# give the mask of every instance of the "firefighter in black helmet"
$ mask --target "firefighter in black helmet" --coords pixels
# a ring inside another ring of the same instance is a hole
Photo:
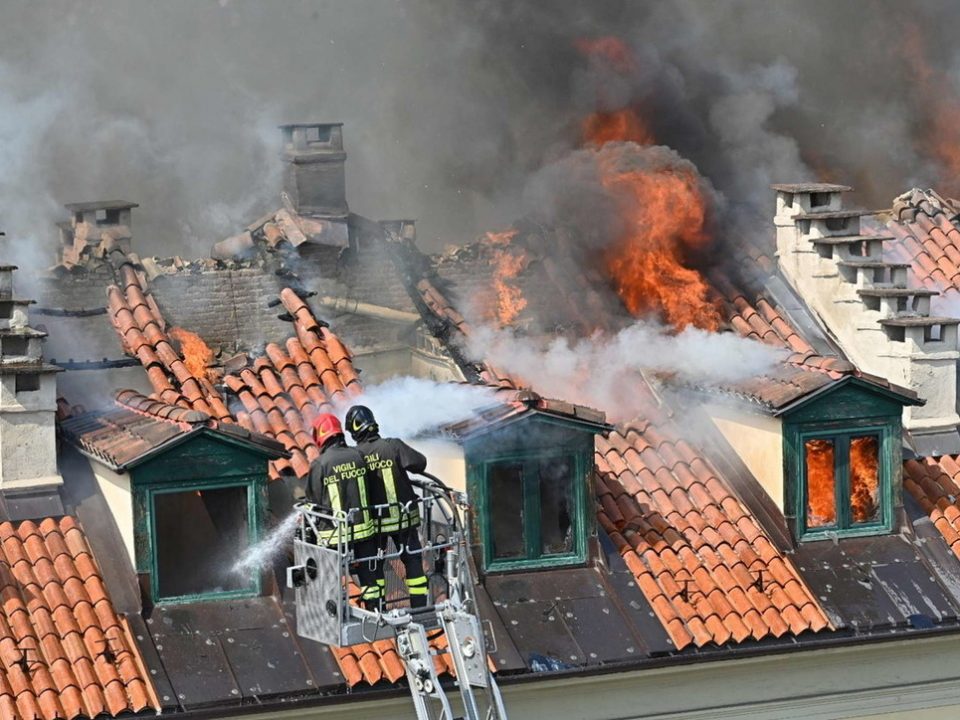
[[[407,473],[422,473],[426,468],[427,458],[399,439],[380,437],[378,424],[371,410],[364,405],[350,407],[346,417],[347,428],[358,448],[364,455],[371,480],[370,497],[373,507],[373,520],[379,531],[380,549],[386,548],[388,539],[393,539],[395,546],[403,549],[402,558],[406,572],[406,582],[412,608],[423,607],[428,603],[428,580],[423,571],[422,544],[419,536],[420,518],[419,500]],[[385,582],[381,576],[377,581],[384,583],[385,591]]]

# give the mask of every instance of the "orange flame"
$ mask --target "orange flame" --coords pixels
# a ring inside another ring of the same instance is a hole
[[[617,201],[625,232],[606,253],[604,260],[605,267],[627,309],[634,315],[656,313],[677,330],[690,326],[717,331],[723,322],[716,302],[710,300],[710,288],[699,272],[685,265],[685,258],[691,253],[708,247],[712,240],[706,231],[707,209],[694,172],[685,168],[619,171],[614,157],[609,156],[599,164],[601,181]],[[612,141],[653,142],[653,137],[633,110],[625,109],[616,113],[592,115],[584,125],[594,131],[585,136],[595,150]]]
[[[919,136],[919,147],[921,151],[936,161],[940,167],[940,190],[955,195],[960,193],[960,124],[955,120],[960,114],[960,98],[953,89],[952,79],[944,72],[930,66],[925,54],[925,40],[917,25],[908,25],[904,34],[904,43],[901,49],[905,60],[914,78],[916,88],[920,94],[920,107],[928,113],[924,120],[925,126]]]
[[[823,439],[812,439],[805,442],[805,454],[807,474],[807,497],[806,524],[807,528],[827,527],[836,524],[836,507],[834,465],[834,441]]]
[[[879,521],[879,505],[878,501],[879,481],[879,455],[878,438],[874,436],[853,437],[850,442],[850,496],[852,520],[857,523]]]
[[[621,141],[631,141],[643,145],[654,144],[655,140],[652,133],[641,118],[631,109],[623,109],[613,112],[599,112],[589,115],[582,123],[583,143],[589,146],[602,146],[608,142]]]
[[[191,374],[197,379],[208,378],[210,366],[213,360],[214,353],[197,334],[178,327],[171,327],[168,334],[180,343],[181,353],[184,358],[184,363]]]
[[[525,269],[528,263],[526,252],[522,248],[518,250],[509,244],[517,233],[516,229],[497,233],[491,232],[486,233],[486,241],[495,248],[493,257],[494,275],[494,289],[496,296],[496,319],[503,326],[512,324],[527,305],[527,300],[523,297],[521,289],[511,282]]]

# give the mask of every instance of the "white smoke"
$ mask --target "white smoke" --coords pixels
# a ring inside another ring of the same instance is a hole
[[[542,395],[581,403],[605,411],[609,420],[625,420],[637,416],[637,373],[643,371],[672,374],[677,380],[708,384],[715,382],[730,382],[755,376],[771,369],[783,358],[784,352],[730,333],[717,334],[690,327],[675,335],[653,323],[638,322],[613,335],[596,334],[572,343],[564,337],[543,341],[520,337],[508,331],[482,327],[471,334],[466,349],[470,356],[484,359],[500,371],[516,377]]]
[[[444,383],[413,377],[401,377],[388,380],[380,384],[366,387],[363,395],[357,402],[370,408],[376,417],[383,436],[396,437],[407,440],[433,433],[444,426],[469,419],[480,410],[496,403],[495,392],[490,388],[454,383]],[[342,414],[346,412],[349,407],[342,407]]]

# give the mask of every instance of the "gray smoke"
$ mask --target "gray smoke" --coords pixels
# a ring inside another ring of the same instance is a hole
[[[958,66],[953,33],[960,6],[928,1],[858,0],[766,3],[754,0],[560,3],[505,0],[300,2],[75,0],[6,0],[0,11],[0,226],[11,235],[6,248],[48,265],[58,205],[65,202],[120,197],[142,203],[134,219],[137,249],[144,254],[203,254],[213,242],[278,204],[277,122],[308,119],[345,121],[348,154],[348,196],[355,211],[377,218],[417,216],[423,245],[431,250],[508,223],[520,212],[520,194],[530,174],[578,145],[579,125],[586,112],[629,105],[642,112],[657,139],[692,161],[729,201],[769,216],[769,182],[829,178],[857,185],[863,203],[880,206],[909,185],[936,186],[944,179],[942,169],[919,140],[937,108],[919,91],[900,51],[907,26],[921,27],[929,65],[948,70]],[[618,35],[632,51],[629,71],[618,71],[577,50],[578,39]]]
[[[645,372],[669,375],[673,382],[699,384],[728,383],[756,376],[772,368],[785,357],[785,352],[731,333],[716,334],[690,327],[675,335],[652,322],[638,322],[613,335],[598,334],[572,342],[565,338],[536,341],[528,337],[520,338],[509,331],[480,327],[470,336],[466,349],[470,355],[484,358],[501,372],[511,375],[546,397],[561,398],[605,410],[610,421],[624,421],[634,418],[639,410],[636,373]]]

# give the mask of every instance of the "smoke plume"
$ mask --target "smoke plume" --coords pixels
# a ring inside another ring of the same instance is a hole
[[[953,167],[940,141],[931,141],[944,95],[956,97],[957,55],[953,34],[960,6],[925,0],[906,5],[888,0],[809,1],[800,3],[694,1],[551,3],[504,0],[433,0],[263,3],[240,0],[168,0],[162,3],[115,0],[7,0],[0,9],[0,146],[0,224],[18,250],[45,242],[41,255],[48,259],[57,209],[62,202],[121,197],[142,203],[135,220],[136,244],[142,254],[198,254],[277,202],[277,122],[308,119],[345,121],[348,153],[348,195],[354,210],[373,217],[418,216],[421,242],[430,250],[505,224],[518,215],[520,193],[531,173],[578,144],[581,120],[590,112],[632,105],[640,110],[655,137],[693,162],[734,207],[743,202],[769,216],[768,182],[828,179],[856,184],[864,204],[881,206],[910,185],[936,186],[952,178]],[[630,51],[612,63],[583,52],[586,42],[613,36]],[[906,43],[909,27],[921,34],[919,62]]]
[[[564,338],[539,341],[518,337],[509,331],[484,327],[475,330],[468,340],[467,352],[476,357],[483,357],[496,368],[530,385],[542,396],[560,398],[604,410],[612,422],[632,419],[638,411],[636,387],[639,371],[670,375],[676,381],[703,384],[734,381],[762,374],[783,359],[784,352],[730,333],[717,334],[690,327],[676,335],[653,323],[638,322],[614,335],[597,335],[572,342]]]
[[[370,408],[376,417],[383,436],[411,439],[432,434],[446,425],[468,420],[479,410],[496,403],[495,393],[492,389],[464,384],[443,383],[412,377],[401,377],[367,387],[358,402]],[[344,407],[340,409],[345,413],[349,407]]]

